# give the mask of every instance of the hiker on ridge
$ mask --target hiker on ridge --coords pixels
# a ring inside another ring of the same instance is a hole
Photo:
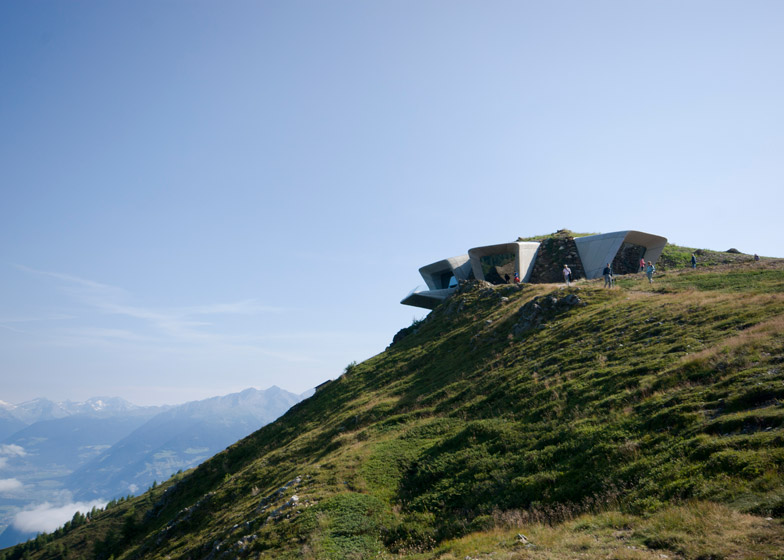
[[[607,266],[604,268],[603,273],[605,281],[604,288],[612,287],[614,278],[613,279],[613,274],[612,269],[610,263],[607,263]]]
[[[691,265],[693,269],[696,269],[697,263],[696,255],[693,253],[692,252],[691,259]]]
[[[652,277],[655,271],[655,267],[652,263],[651,261],[648,261],[646,270],[646,274],[649,280],[649,283],[652,284]]]

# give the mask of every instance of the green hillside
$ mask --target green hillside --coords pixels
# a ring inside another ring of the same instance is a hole
[[[502,286],[470,282],[423,320],[402,331],[386,351],[362,363],[348,366],[344,374],[282,417],[188,473],[179,475],[143,495],[76,519],[65,529],[0,553],[0,558],[194,559],[223,558],[416,558],[420,559],[509,558],[784,558],[784,260],[744,258],[691,270],[677,267],[675,259],[649,284],[642,274],[619,277],[615,289],[602,289],[602,280],[579,281],[569,289],[557,284]]]

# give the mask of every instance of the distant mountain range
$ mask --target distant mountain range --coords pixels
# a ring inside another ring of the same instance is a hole
[[[74,416],[81,416],[95,418],[104,418],[118,416],[127,416],[150,417],[155,414],[172,407],[143,407],[135,405],[121,398],[115,397],[95,397],[83,402],[66,401],[62,402],[56,402],[43,398],[36,399],[16,405],[0,401],[0,439],[1,441],[27,426],[43,421],[56,420]]]
[[[119,397],[94,397],[82,402],[65,401],[55,402],[44,398],[40,398],[16,405],[0,401],[0,415],[17,419],[28,424],[43,420],[50,420],[77,415],[110,416],[137,411],[161,410],[172,406],[156,407],[143,407],[135,405]]]
[[[0,401],[0,532],[0,549],[35,536],[36,532],[13,526],[14,520],[21,511],[45,504],[55,507],[77,502],[104,501],[144,491],[155,482],[166,480],[175,472],[193,467],[275,419],[309,394],[297,395],[273,386],[266,390],[248,389],[242,392],[174,406],[141,407],[119,398],[98,397],[82,402],[55,402],[40,398],[16,406]]]
[[[120,492],[134,494],[144,490],[155,481],[163,481],[179,470],[185,470],[199,464],[213,455],[272,421],[304,397],[273,387],[264,391],[249,389],[239,393],[184,404],[158,414],[77,470],[67,480],[67,486],[74,489],[75,498],[91,500]]]

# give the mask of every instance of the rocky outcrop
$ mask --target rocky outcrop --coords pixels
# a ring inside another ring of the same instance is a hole
[[[518,313],[518,320],[512,328],[512,335],[519,336],[526,332],[536,328],[541,328],[544,323],[550,320],[557,315],[566,311],[576,306],[586,305],[579,297],[574,294],[568,294],[560,298],[550,295],[537,297],[529,301],[521,307]]]
[[[388,349],[399,343],[405,338],[410,335],[417,333],[422,321],[414,321],[414,323],[408,327],[405,327],[401,329],[395,334],[391,343],[388,347]]]

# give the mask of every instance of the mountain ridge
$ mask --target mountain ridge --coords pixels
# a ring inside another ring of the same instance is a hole
[[[739,557],[769,557],[784,544],[780,519],[784,512],[784,410],[780,404],[784,396],[784,260],[722,265],[708,269],[664,271],[650,285],[641,275],[618,276],[616,289],[603,289],[600,281],[583,281],[570,288],[551,284],[517,286],[465,285],[424,320],[416,322],[384,352],[360,364],[350,364],[344,374],[270,424],[189,471],[134,499],[118,503],[40,544],[40,553],[18,546],[6,558],[16,558],[26,551],[36,558],[56,558],[45,550],[66,542],[73,553],[98,558],[458,558],[453,551],[484,547],[498,558],[549,557],[557,543],[531,549],[522,541],[481,546],[482,539],[527,527],[544,536],[547,527],[574,519],[607,532],[607,550],[641,550],[625,558],[673,556],[698,559],[707,549],[718,558],[736,543],[706,542],[689,538],[689,525],[726,517],[759,531],[738,535]],[[646,526],[646,519],[658,520],[669,528]],[[666,524],[674,516],[689,523]],[[777,518],[768,521],[741,512]],[[719,524],[709,526],[719,540]]]

